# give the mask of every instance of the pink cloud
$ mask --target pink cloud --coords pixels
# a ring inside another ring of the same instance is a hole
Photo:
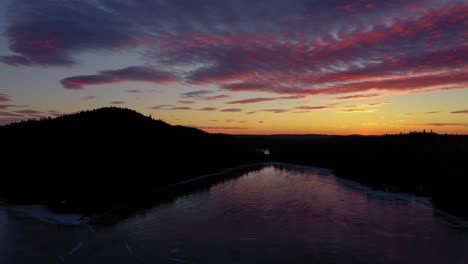
[[[2,93],[1,93],[0,94],[0,102],[8,102],[13,100],[6,94]]]

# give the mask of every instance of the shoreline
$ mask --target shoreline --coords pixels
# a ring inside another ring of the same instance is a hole
[[[334,177],[337,183],[345,187],[368,195],[371,199],[398,200],[409,202],[415,202],[431,208],[444,224],[457,228],[468,228],[468,221],[434,206],[432,201],[432,197],[418,195],[406,192],[388,192],[354,180],[335,175],[333,170],[320,167],[283,162],[259,162],[257,163],[245,164],[234,167],[227,168],[215,173],[206,174],[166,186],[154,191],[158,191],[169,196],[174,195],[179,198],[179,189],[192,185],[201,184],[209,181],[216,180],[222,181],[228,179],[231,174],[248,172],[254,169],[261,169],[270,166],[274,166],[311,171],[316,172],[325,177],[330,176]],[[118,205],[104,212],[93,215],[89,215],[81,213],[63,213],[55,212],[47,208],[47,204],[28,204],[22,205],[0,202],[0,207],[18,214],[24,216],[36,219],[40,221],[56,224],[71,225],[88,225],[101,222],[100,220],[113,217],[113,213],[130,208],[131,210],[131,204]],[[143,194],[140,199],[158,195],[151,195],[153,192]],[[146,209],[149,209],[160,204],[153,204],[155,205]]]

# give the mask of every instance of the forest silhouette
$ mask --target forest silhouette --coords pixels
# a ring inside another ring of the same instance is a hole
[[[142,202],[136,197],[168,194],[169,187],[178,182],[245,164],[274,161],[316,166],[333,169],[337,176],[353,179],[381,190],[395,192],[407,192],[432,197],[435,206],[458,216],[468,218],[468,209],[465,204],[468,199],[465,182],[468,175],[468,136],[458,135],[441,135],[431,132],[415,132],[397,135],[369,136],[285,135],[263,136],[238,136],[208,133],[198,129],[181,126],[174,126],[125,108],[109,107],[51,118],[24,121],[0,127],[0,136],[5,140],[2,144],[2,174],[0,188],[0,197],[6,203],[43,203],[57,210],[78,212],[89,214],[107,210],[112,205],[125,203],[128,207],[132,200]],[[265,155],[262,149],[269,149],[269,155]]]

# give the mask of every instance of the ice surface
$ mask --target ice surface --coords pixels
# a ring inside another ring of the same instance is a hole
[[[49,210],[41,205],[22,205],[20,206],[3,206],[7,211],[21,216],[36,219],[41,221],[55,224],[72,225],[81,225],[86,223],[86,219],[82,215],[76,214],[62,214],[54,213]]]

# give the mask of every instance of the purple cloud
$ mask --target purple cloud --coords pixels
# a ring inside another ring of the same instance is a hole
[[[135,26],[119,14],[105,9],[104,6],[90,1],[78,1],[63,3],[47,0],[40,3],[33,1],[14,1],[8,10],[15,11],[9,13],[9,21],[6,33],[9,39],[9,48],[16,55],[7,55],[0,58],[3,62],[12,65],[49,65],[53,66],[74,64],[78,53],[97,50],[122,49],[129,45],[134,40]]]
[[[230,109],[224,109],[220,111],[222,112],[242,112],[242,109],[234,108],[228,108]]]
[[[159,91],[155,90],[144,90],[134,89],[130,89],[132,90],[127,90],[128,93],[132,93],[137,94],[146,92],[147,93],[154,93]]]
[[[218,109],[214,107],[213,107],[205,107],[198,110],[203,111],[214,111]]]
[[[289,96],[277,97],[264,98],[262,97],[252,98],[241,100],[228,102],[225,104],[250,104],[264,102],[280,100],[300,99],[303,98],[305,97],[301,95],[295,96]]]
[[[206,101],[221,99],[225,98],[229,98],[229,96],[227,95],[222,94],[220,95],[212,95],[216,92],[209,90],[199,90],[197,91],[188,92],[181,94],[182,99],[183,98],[187,98],[203,100],[208,100]]]
[[[151,109],[158,110],[162,109],[166,109],[170,107],[173,107],[173,105],[169,105],[168,104],[164,105],[159,105],[151,107],[149,108]]]
[[[43,114],[43,112],[42,111],[27,109],[28,110],[23,110],[13,111],[16,113],[22,114],[37,115]]]
[[[196,103],[193,101],[181,100],[182,101],[178,101],[178,103],[185,104],[192,104]]]
[[[17,113],[5,112],[0,111],[0,116],[9,117],[23,117],[23,115]]]
[[[15,108],[28,107],[25,105],[21,105],[5,104],[0,104],[0,110],[2,110],[10,108]]]
[[[160,84],[166,84],[175,81],[175,77],[169,73],[161,71],[156,70],[152,68],[140,66],[134,66],[132,67],[128,67],[116,70],[110,70],[102,71],[98,74],[94,75],[86,75],[70,77],[61,80],[63,87],[69,89],[83,89],[87,86],[94,85],[100,85],[133,81],[148,82]]]
[[[174,108],[170,108],[170,110],[192,110],[192,108],[190,107],[172,107]]]

